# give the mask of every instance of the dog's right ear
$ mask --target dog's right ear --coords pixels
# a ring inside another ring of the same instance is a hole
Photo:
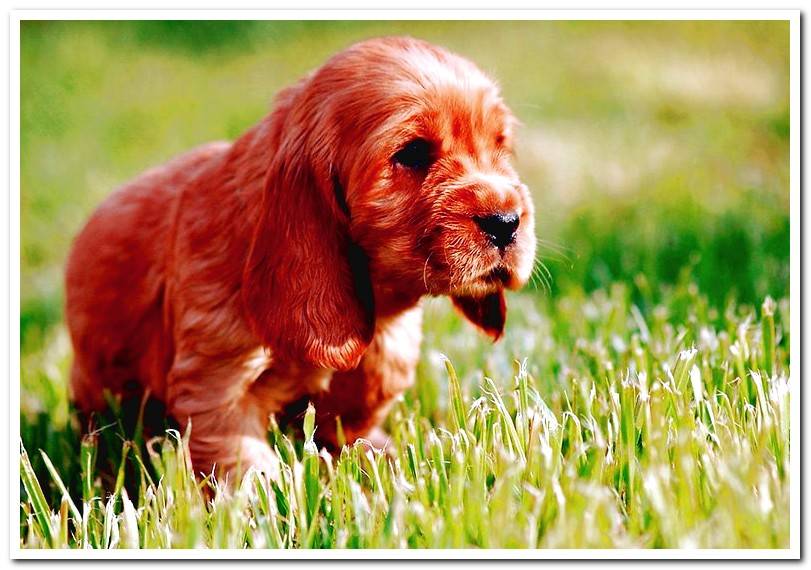
[[[271,119],[273,128],[280,130],[274,138],[277,142],[266,177],[262,200],[243,274],[242,299],[247,317],[254,331],[275,355],[323,368],[346,370],[357,366],[373,335],[374,320],[368,274],[364,255],[350,242],[347,218],[335,196],[332,167],[315,153],[325,146],[312,125],[308,125],[306,109],[298,109],[297,92],[284,94]]]

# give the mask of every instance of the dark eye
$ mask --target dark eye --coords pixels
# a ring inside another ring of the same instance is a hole
[[[413,140],[408,143],[393,156],[393,161],[407,168],[416,170],[426,168],[433,162],[432,149],[431,144],[425,139],[418,138]]]
[[[505,142],[506,137],[502,134],[500,134],[496,136],[495,141],[497,146],[503,146]]]

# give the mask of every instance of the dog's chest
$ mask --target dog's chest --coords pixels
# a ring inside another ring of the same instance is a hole
[[[391,319],[379,323],[373,340],[362,361],[361,369],[367,374],[376,375],[383,380],[398,381],[404,376],[411,376],[418,362],[422,332],[422,307],[417,306]]]
[[[395,317],[378,322],[375,335],[358,368],[348,373],[356,378],[360,375],[375,379],[375,383],[396,390],[411,383],[419,356],[421,337],[422,311],[420,307],[416,307]],[[269,411],[277,410],[303,397],[328,392],[336,371],[329,369],[322,369],[291,362],[274,361],[271,352],[258,348],[248,361],[250,366],[254,367],[256,379],[250,389],[264,404]],[[358,378],[360,386],[367,384]]]

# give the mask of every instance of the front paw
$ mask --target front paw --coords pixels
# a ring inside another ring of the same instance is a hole
[[[386,453],[391,454],[394,450],[393,442],[392,442],[391,437],[386,431],[379,427],[376,427],[371,430],[363,437],[358,439],[357,441],[364,444],[374,450],[383,451]]]
[[[281,470],[278,458],[265,441],[257,437],[232,435],[225,437],[192,438],[191,445],[191,451],[192,459],[196,472],[204,477],[214,474],[219,482],[229,481],[238,483],[249,471],[258,472],[270,479],[277,479]]]
[[[235,466],[241,475],[247,474],[248,470],[252,470],[260,473],[264,476],[270,479],[278,479],[280,472],[280,463],[278,458],[265,441],[252,437],[243,437],[240,442],[240,445]]]

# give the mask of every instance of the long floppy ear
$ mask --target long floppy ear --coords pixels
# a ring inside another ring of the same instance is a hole
[[[298,118],[287,119],[288,109],[278,108],[270,120],[277,122],[272,127],[286,132],[276,133],[277,148],[267,150],[275,153],[268,170],[263,196],[243,274],[242,297],[246,314],[254,331],[277,356],[323,368],[346,370],[356,367],[370,342],[374,331],[374,316],[367,262],[363,252],[351,242],[348,231],[348,219],[332,192],[329,167],[316,168],[305,130]]]
[[[506,317],[506,303],[503,290],[499,290],[481,297],[457,296],[452,297],[453,304],[460,310],[465,317],[489,336],[495,343],[503,334]]]

